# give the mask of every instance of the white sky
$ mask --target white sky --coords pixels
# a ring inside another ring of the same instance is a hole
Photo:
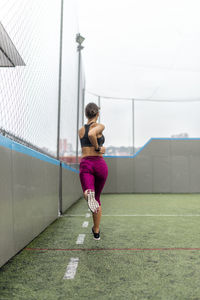
[[[79,12],[79,23],[80,33],[85,37],[83,54],[86,76],[86,89],[100,95],[116,97],[128,97],[137,99],[180,100],[186,99],[191,100],[200,99],[200,0],[195,0],[78,0]],[[165,124],[158,122],[156,131],[149,128],[151,124],[147,120],[149,109],[143,115],[139,114],[143,109],[139,107],[135,120],[137,122],[135,130],[136,145],[143,144],[152,136],[164,137],[187,131],[190,136],[199,136],[200,128],[194,120],[197,116],[194,111],[199,107],[198,103],[189,106],[185,105],[185,111],[178,102],[177,106],[173,106],[173,112],[171,115],[171,107],[163,106],[166,117]],[[180,113],[181,110],[183,127],[180,122],[179,118],[174,117],[174,112]],[[157,110],[156,118],[160,119],[161,111]],[[191,120],[194,124],[190,129],[190,108],[191,110]],[[169,123],[174,125],[167,131],[162,128],[168,128]],[[138,131],[140,127],[144,128],[142,132]],[[186,118],[189,123],[184,125]]]
[[[95,0],[79,0],[79,20],[80,32],[86,39],[84,43],[85,48],[83,52],[87,82],[87,89],[103,95],[139,98],[176,99],[200,98],[200,20],[199,16],[200,6],[200,0],[103,0],[99,1]]]

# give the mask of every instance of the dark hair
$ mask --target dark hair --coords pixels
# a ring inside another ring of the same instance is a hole
[[[85,109],[85,114],[88,119],[90,119],[96,116],[99,111],[99,107],[94,103],[91,103],[87,104],[87,105]]]

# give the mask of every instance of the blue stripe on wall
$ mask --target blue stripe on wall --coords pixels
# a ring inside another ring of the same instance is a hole
[[[12,149],[12,140],[10,140],[10,139],[5,137],[1,135],[0,136],[0,146],[6,147],[7,148]]]
[[[60,163],[61,162],[57,160],[48,156],[23,145],[16,142],[8,138],[1,135],[0,136],[0,146],[2,146],[21,153],[34,157],[43,161],[45,161],[55,165],[59,165]]]
[[[0,146],[2,146],[10,149],[36,158],[50,163],[55,165],[59,165],[60,161],[56,159],[52,158],[47,155],[41,153],[30,148],[20,144],[8,138],[1,135],[0,136]],[[133,158],[137,156],[151,141],[156,140],[178,140],[176,141],[182,140],[186,141],[195,140],[200,140],[200,138],[151,138],[147,143],[138,150],[134,155],[130,156],[113,156],[105,155],[102,157],[109,158],[116,158],[114,157],[121,158]],[[62,167],[66,169],[70,170],[76,173],[79,173],[79,171],[69,166],[64,163],[62,163]]]
[[[70,170],[76,173],[79,173],[79,171],[74,168],[73,168],[69,166],[64,163],[62,163],[62,167],[66,169]]]
[[[150,138],[152,139],[148,139],[150,140],[146,142],[148,143],[144,143],[146,144],[140,148],[134,155],[130,156],[114,156],[104,155],[103,157],[107,158],[111,158],[115,157],[120,158],[133,158],[137,156],[151,141],[156,140],[170,140],[168,141],[175,140],[186,140],[184,141],[188,140],[186,141],[191,140],[200,140],[200,138]]]
[[[15,142],[13,142],[12,145],[12,150],[15,151],[28,155],[32,157],[34,157],[43,161],[45,161],[55,165],[59,165],[60,163],[59,161],[55,159],[50,157],[47,155],[41,153],[30,148]]]

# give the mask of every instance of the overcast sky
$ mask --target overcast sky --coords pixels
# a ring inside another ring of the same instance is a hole
[[[199,16],[200,6],[200,0],[100,0],[78,0],[79,14],[79,26],[81,34],[85,37],[83,54],[86,76],[86,86],[87,90],[103,96],[153,100],[200,100],[200,20]],[[136,115],[135,120],[135,134],[136,144],[144,144],[149,137],[154,136],[163,137],[187,131],[190,136],[199,136],[200,129],[197,121],[198,117],[195,110],[199,109],[199,102],[186,104],[172,104],[157,108],[153,105],[152,112],[148,103],[137,104],[135,110]],[[148,119],[149,115],[158,121],[156,130],[150,129],[153,125],[150,119]],[[170,122],[174,126],[168,126]],[[181,111],[182,117],[178,116]],[[164,113],[164,124],[162,117]]]
[[[108,0],[79,0],[79,21],[81,34],[85,36],[85,48],[83,53],[87,78],[87,88],[99,93],[106,95],[139,98],[149,98],[176,99],[200,97],[200,77],[198,72],[200,71],[200,20],[199,16],[200,6],[200,0]]]

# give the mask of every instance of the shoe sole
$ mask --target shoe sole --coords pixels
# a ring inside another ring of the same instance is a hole
[[[99,204],[96,200],[94,194],[94,192],[90,192],[87,194],[87,198],[88,206],[91,211],[91,212],[96,213],[98,212]]]

